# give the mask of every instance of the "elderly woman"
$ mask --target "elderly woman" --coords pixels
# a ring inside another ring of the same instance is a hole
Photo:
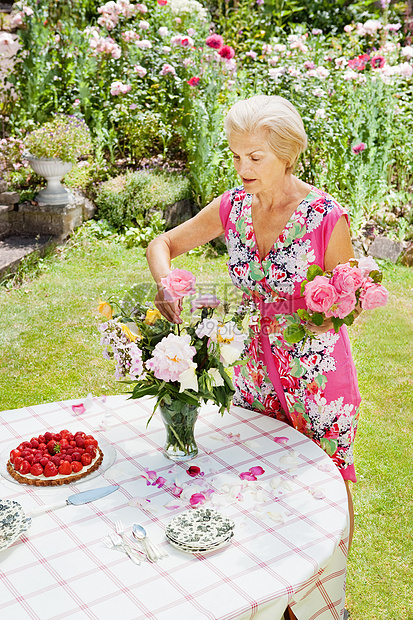
[[[260,95],[235,103],[224,121],[235,168],[243,183],[214,200],[192,219],[153,240],[147,250],[148,263],[159,289],[154,304],[169,321],[180,323],[181,304],[165,302],[160,279],[169,273],[172,259],[225,233],[229,256],[228,267],[232,282],[244,292],[243,303],[250,311],[252,335],[244,354],[250,361],[236,370],[234,404],[285,420],[324,449],[339,469],[347,485],[352,541],[353,511],[348,482],[356,480],[353,457],[353,447],[360,400],[355,369],[345,326],[336,334],[330,321],[321,326],[307,325],[318,337],[292,346],[283,339],[283,331],[291,315],[306,304],[299,290],[310,265],[317,264],[325,270],[330,270],[353,257],[348,217],[345,211],[331,196],[297,178],[293,173],[294,166],[308,142],[301,118],[291,103],[281,97]]]

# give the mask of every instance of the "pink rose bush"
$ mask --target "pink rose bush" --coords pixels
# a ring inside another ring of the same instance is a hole
[[[221,300],[214,295],[198,295],[193,302],[193,310],[199,311],[199,315],[192,314],[187,325],[184,321],[178,325],[168,322],[159,311],[149,304],[136,303],[133,316],[123,316],[122,307],[117,314],[110,302],[101,302],[99,307],[107,320],[98,327],[102,335],[101,343],[104,348],[104,357],[116,363],[115,373],[117,379],[134,383],[132,398],[138,398],[149,395],[157,397],[155,407],[166,402],[170,406],[178,401],[195,406],[210,400],[218,406],[221,413],[228,409],[235,391],[229,371],[240,359],[246,337],[233,320],[223,321],[223,310],[219,321],[212,317]],[[175,269],[160,281],[164,289],[164,297],[171,302],[196,295],[196,278],[190,271]]]
[[[323,325],[325,319],[332,319],[334,329],[337,333],[343,324],[351,325],[355,319],[357,307],[367,310],[386,305],[388,297],[388,291],[381,283],[382,275],[376,262],[370,257],[364,257],[358,260],[353,259],[348,263],[340,264],[330,272],[325,272],[317,265],[311,265],[307,273],[307,280],[303,281],[301,288],[307,308],[303,309],[298,309],[295,315],[296,321],[284,330],[284,338],[288,343],[293,344],[309,337],[315,337],[300,321],[311,322],[319,326]]]

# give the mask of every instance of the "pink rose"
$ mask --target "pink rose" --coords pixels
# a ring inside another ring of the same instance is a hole
[[[380,270],[376,262],[371,256],[366,256],[368,257],[363,257],[359,259],[358,260],[358,267],[361,271],[363,275],[364,276],[368,276],[371,271],[376,271]]]
[[[355,309],[357,302],[356,298],[353,292],[346,295],[340,296],[333,305],[330,310],[326,311],[325,315],[328,318],[334,317],[338,318],[343,319],[351,313]]]
[[[337,291],[330,283],[329,279],[324,276],[316,276],[313,280],[307,283],[305,287],[305,300],[308,310],[315,312],[324,312],[328,311],[337,299]]]
[[[363,272],[358,267],[351,267],[347,262],[346,264],[338,265],[333,271],[333,276],[330,281],[339,295],[347,295],[353,293],[361,287],[364,282]]]
[[[367,282],[363,287],[362,291],[360,295],[360,300],[362,308],[367,310],[386,305],[388,298],[388,291],[384,286],[380,284],[376,284],[372,282]]]
[[[164,300],[172,302],[185,296],[195,294],[195,276],[189,271],[178,269],[174,269],[166,277],[161,279],[161,283],[165,290],[164,293]]]

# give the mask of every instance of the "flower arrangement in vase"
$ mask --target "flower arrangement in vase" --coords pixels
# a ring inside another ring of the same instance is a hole
[[[241,363],[240,359],[247,336],[234,320],[225,320],[225,306],[213,294],[197,298],[192,302],[191,319],[179,325],[170,323],[151,305],[136,304],[132,318],[113,314],[113,306],[103,301],[98,309],[109,319],[98,327],[102,335],[101,345],[105,346],[104,356],[109,359],[114,358],[116,362],[116,378],[134,385],[131,398],[138,398],[149,395],[156,397],[155,412],[158,406],[166,428],[167,436],[164,454],[173,460],[185,460],[195,457],[198,451],[193,433],[194,426],[201,402],[213,401],[222,413],[229,408],[235,390],[231,379],[230,368]],[[195,276],[188,271],[175,269],[162,281],[165,291],[165,298],[172,300],[195,294]]]
[[[85,122],[77,117],[60,114],[56,114],[53,119],[28,134],[25,139],[25,145],[28,151],[26,157],[34,171],[41,176],[45,177],[48,182],[48,186],[36,195],[36,200],[48,204],[65,204],[73,199],[72,194],[59,183],[64,175],[69,172],[78,159],[89,156],[92,151],[92,142],[89,130]]]

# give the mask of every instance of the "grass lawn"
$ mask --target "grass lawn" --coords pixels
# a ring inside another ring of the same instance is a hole
[[[362,315],[350,332],[363,400],[361,417],[356,444],[356,464],[359,482],[353,487],[356,515],[356,532],[350,556],[347,601],[352,620],[413,620],[413,567],[411,525],[413,518],[411,447],[410,439],[413,421],[413,270],[401,266],[385,265],[385,284],[392,293],[388,307]],[[84,397],[90,392],[96,396],[121,392],[123,387],[114,380],[111,364],[103,359],[96,326],[99,297],[113,293],[120,294],[137,282],[151,283],[143,249],[126,249],[115,242],[79,239],[71,247],[44,261],[41,274],[19,288],[8,291],[0,288],[0,411],[45,402]],[[220,292],[228,281],[224,257],[208,258],[196,252],[174,260],[174,266],[188,269],[197,274],[198,283],[219,284]]]

